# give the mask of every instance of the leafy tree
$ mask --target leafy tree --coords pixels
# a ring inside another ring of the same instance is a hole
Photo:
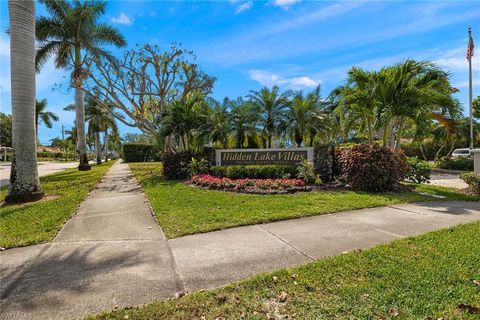
[[[0,141],[1,146],[12,147],[12,117],[11,115],[0,112]]]
[[[173,107],[179,112],[181,104],[185,105],[192,95],[205,97],[211,92],[215,78],[209,76],[200,70],[195,61],[195,57],[192,52],[172,46],[169,51],[163,52],[156,46],[145,45],[139,48],[127,51],[120,60],[113,62],[103,58],[88,59],[87,62],[91,70],[89,82],[86,86],[91,95],[98,98],[99,103],[105,103],[116,106],[121,112],[115,114],[116,119],[128,126],[137,128],[147,135],[152,136],[156,135],[158,131],[162,130],[162,118],[165,112],[171,112]]]
[[[53,121],[58,121],[59,119],[58,115],[52,112],[48,111],[46,111],[47,107],[47,99],[44,99],[40,101],[36,99],[35,110],[36,128],[37,140],[38,138],[38,126],[41,122],[42,123],[48,128],[52,128],[53,126],[52,120]]]
[[[472,101],[473,113],[473,117],[477,119],[480,119],[480,96],[478,96]]]
[[[258,91],[250,91],[250,94],[247,96],[252,106],[259,114],[260,119],[259,123],[266,138],[266,148],[273,148],[273,137],[282,134],[278,132],[278,128],[285,127],[287,109],[290,103],[289,98],[291,96],[291,92],[280,93],[280,90],[278,86],[274,86],[271,90],[265,87]]]
[[[106,3],[100,0],[84,1],[83,4],[80,0],[71,2],[60,0],[41,0],[50,16],[36,18],[36,37],[40,44],[36,56],[37,71],[50,57],[54,57],[55,67],[63,69],[72,68],[71,84],[75,89],[75,98],[78,147],[80,158],[79,170],[86,170],[90,169],[88,162],[87,155],[85,129],[84,86],[84,82],[89,72],[86,68],[86,62],[88,58],[102,58],[110,61],[114,60],[110,53],[102,47],[106,45],[113,45],[117,47],[122,47],[126,45],[125,39],[116,28],[99,21],[105,11]]]

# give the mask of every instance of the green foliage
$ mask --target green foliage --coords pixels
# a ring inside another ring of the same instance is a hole
[[[162,159],[163,165],[163,175],[166,179],[171,180],[184,179],[188,178],[191,161],[196,157],[192,152],[188,151],[182,151],[180,152],[168,152],[164,154]]]
[[[407,157],[407,161],[408,169],[405,176],[406,180],[411,181],[417,183],[425,183],[429,181],[432,170],[431,165],[426,161],[420,160],[416,157]]]
[[[473,172],[469,172],[465,173],[462,173],[460,176],[469,186],[475,193],[480,194],[480,174]]]
[[[390,148],[364,144],[355,146],[342,153],[341,164],[341,178],[355,190],[380,192],[394,189],[405,176],[407,169],[407,165],[403,153],[397,154],[393,153]]]
[[[153,145],[147,144],[124,144],[122,147],[122,158],[127,162],[142,162],[149,161],[153,155],[152,156]]]
[[[210,162],[208,160],[204,159],[200,159],[198,160],[192,157],[191,160],[189,167],[189,172],[192,177],[194,175],[208,173],[209,171],[210,166]]]
[[[12,117],[11,115],[0,112],[0,136],[1,146],[5,146],[10,147],[12,146]]]
[[[220,177],[226,177],[232,179],[243,179],[247,178],[254,179],[275,179],[295,177],[297,173],[295,167],[283,165],[234,165],[230,166],[214,166],[210,168],[210,173],[215,176]]]
[[[469,171],[473,171],[473,160],[471,159],[466,158],[462,157],[443,157],[434,163],[437,168],[444,169],[452,170]]]
[[[315,183],[317,179],[317,176],[315,172],[314,165],[313,163],[308,160],[304,159],[301,163],[298,164],[297,168],[298,174],[297,172],[297,177],[304,180],[307,183]]]
[[[41,152],[37,152],[37,158],[50,159],[56,159],[56,160],[65,158],[65,154],[62,152],[57,152],[43,151],[39,151]]]

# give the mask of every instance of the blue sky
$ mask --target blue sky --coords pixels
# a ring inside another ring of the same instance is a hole
[[[184,48],[193,50],[202,69],[207,73],[217,78],[213,93],[214,98],[242,96],[263,86],[279,85],[283,89],[309,90],[320,82],[323,96],[327,96],[331,89],[343,82],[347,71],[351,66],[358,66],[368,69],[376,69],[408,58],[433,60],[452,73],[452,82],[460,91],[458,96],[467,113],[468,105],[468,66],[465,54],[467,43],[467,28],[471,26],[480,49],[480,5],[473,1],[446,2],[382,1],[359,1],[347,2],[282,0],[264,1],[109,1],[104,20],[117,26],[127,39],[129,47],[145,43],[156,44],[165,49],[173,42],[181,43]],[[63,107],[73,102],[73,93],[53,89],[56,83],[64,83],[68,78],[68,72],[56,70],[50,62],[37,77],[37,99],[48,98],[50,110],[55,112],[62,118],[51,130],[40,126],[39,135],[41,143],[48,144],[49,139],[59,136],[62,124],[69,128],[73,125],[74,113],[61,111]],[[10,114],[9,37],[3,32],[8,26],[7,1],[1,0],[0,5],[0,110]],[[473,57],[474,73],[474,96],[480,94],[480,53]],[[41,4],[37,4],[37,16],[46,14]],[[122,133],[133,132],[131,128],[121,126]],[[117,50],[111,50],[116,54],[122,54]]]

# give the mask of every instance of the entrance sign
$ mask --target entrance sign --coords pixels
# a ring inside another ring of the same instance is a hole
[[[292,165],[296,165],[306,159],[313,162],[313,148],[309,147],[303,148],[283,148],[261,149],[215,149],[215,159],[217,165]]]

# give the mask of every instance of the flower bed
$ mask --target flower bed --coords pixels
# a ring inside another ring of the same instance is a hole
[[[187,184],[194,186],[214,190],[230,191],[252,193],[286,193],[298,191],[308,191],[312,189],[301,179],[234,179],[217,177],[206,174],[199,174],[191,177]]]

